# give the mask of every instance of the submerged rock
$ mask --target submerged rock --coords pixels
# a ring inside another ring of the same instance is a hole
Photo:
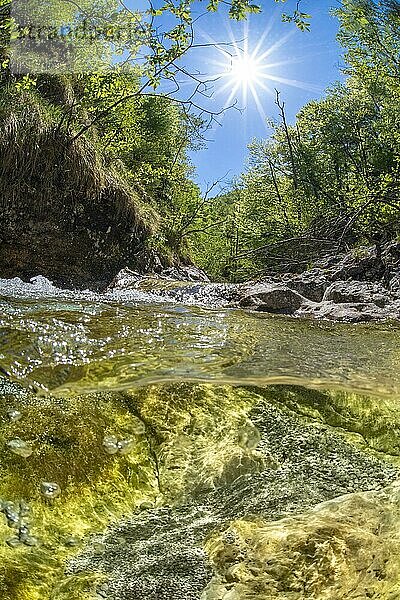
[[[19,421],[22,417],[22,413],[19,411],[15,409],[11,409],[7,411],[7,416],[11,422],[15,422]]]
[[[44,497],[49,499],[53,499],[58,497],[61,494],[61,490],[60,486],[56,483],[52,482],[42,482],[40,486],[41,492]]]
[[[400,597],[400,482],[396,483],[380,491],[349,494],[318,505],[307,513],[272,522],[250,521],[241,520],[232,522],[228,528],[213,536],[205,545],[212,560],[216,573],[202,596],[202,600],[226,599],[231,598],[262,600],[269,598],[300,600],[311,598],[316,600],[352,598],[371,598],[394,599]]]
[[[31,444],[19,438],[17,438],[7,442],[7,447],[15,454],[20,456],[24,458],[28,458],[32,455],[33,451]]]
[[[232,467],[230,459],[226,457],[226,466],[215,490],[196,492],[191,501],[181,506],[151,508],[124,519],[109,528],[104,535],[95,537],[68,565],[66,574],[81,576],[93,571],[107,577],[108,587],[104,598],[124,600],[214,600],[221,597],[242,600],[248,597],[236,583],[241,580],[235,566],[247,560],[245,542],[233,532],[237,519],[255,527],[261,519],[272,520],[289,515],[295,515],[335,496],[360,490],[377,489],[389,484],[397,475],[396,469],[359,451],[332,430],[309,424],[261,399],[249,415],[260,433],[256,436],[249,424],[242,428],[237,440],[244,445],[256,446],[258,455],[265,458],[256,469],[244,461],[239,465],[235,465],[236,476],[224,476]],[[266,568],[261,564],[251,571],[245,582],[254,580],[254,590],[250,586],[251,593],[256,593],[258,572],[262,584]],[[243,543],[244,552],[237,550],[237,543]],[[278,563],[275,576],[284,571]],[[311,558],[310,573],[319,566],[314,566]],[[179,470],[187,471],[184,461]],[[97,545],[103,545],[103,550],[99,553]],[[275,464],[270,464],[271,456],[276,460]],[[234,520],[228,531],[226,524]],[[303,600],[309,596],[293,596]],[[260,594],[259,598],[263,600],[268,596]],[[221,531],[225,531],[221,543]]]
[[[119,449],[118,446],[118,438],[115,436],[105,436],[103,440],[103,446],[106,453],[112,455],[117,453]]]

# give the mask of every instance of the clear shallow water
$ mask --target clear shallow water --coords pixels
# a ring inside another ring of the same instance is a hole
[[[397,482],[400,459],[400,327],[394,324],[352,325],[289,319],[226,308],[221,293],[213,286],[147,281],[140,288],[102,294],[57,289],[41,276],[29,285],[18,280],[0,280],[0,367],[0,419],[0,600],[235,600],[276,598],[287,600],[362,598],[396,599],[400,597],[400,488]]]
[[[193,305],[190,297],[186,304],[175,303],[161,288],[156,293],[137,290],[104,294],[58,290],[43,278],[37,278],[35,284],[26,284],[16,280],[0,280],[0,364],[13,380],[55,394],[94,392],[100,389],[119,391],[152,383],[184,381],[264,386],[273,383],[306,385],[321,388],[338,388],[381,395],[400,395],[400,326],[395,324],[365,324],[349,325],[290,319],[217,307],[207,308]],[[202,304],[207,300],[207,293],[202,293]]]

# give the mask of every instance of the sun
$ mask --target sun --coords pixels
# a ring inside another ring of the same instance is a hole
[[[323,90],[314,84],[284,77],[282,70],[287,66],[299,61],[295,58],[287,58],[282,56],[281,49],[296,32],[294,28],[278,38],[271,39],[275,22],[273,18],[266,25],[264,30],[255,41],[250,34],[248,20],[243,25],[243,36],[240,41],[236,41],[230,23],[226,24],[228,42],[219,43],[205,31],[200,31],[202,37],[207,45],[216,50],[216,57],[208,60],[213,69],[203,74],[215,84],[215,96],[225,96],[222,112],[234,106],[246,112],[255,108],[263,122],[267,123],[266,107],[276,100],[276,86],[289,86],[321,94]]]
[[[263,76],[263,65],[256,59],[258,58],[246,53],[242,55],[237,55],[232,58],[230,71],[228,71],[228,75],[232,80],[232,82],[238,86],[246,87],[258,85]]]

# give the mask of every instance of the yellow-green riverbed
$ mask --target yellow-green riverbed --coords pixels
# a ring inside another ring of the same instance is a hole
[[[0,598],[7,600],[194,600],[400,598],[400,492],[398,471],[400,451],[400,326],[393,323],[347,325],[273,317],[231,309],[181,304],[143,290],[121,295],[59,290],[40,278],[33,284],[0,280],[0,501]]]

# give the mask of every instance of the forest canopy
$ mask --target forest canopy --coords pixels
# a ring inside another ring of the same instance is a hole
[[[229,215],[212,235],[209,230],[199,238],[200,263],[216,276],[239,280],[260,274],[268,270],[303,270],[309,267],[317,257],[366,244],[380,244],[399,236],[400,177],[400,3],[396,1],[343,0],[341,7],[333,11],[339,22],[338,38],[344,50],[346,82],[333,84],[322,99],[310,102],[302,108],[293,124],[287,122],[285,102],[278,92],[276,98],[278,120],[270,122],[271,134],[268,139],[253,141],[249,147],[250,157],[249,166],[231,191],[217,198],[209,206],[208,221],[218,220],[220,214]]]

